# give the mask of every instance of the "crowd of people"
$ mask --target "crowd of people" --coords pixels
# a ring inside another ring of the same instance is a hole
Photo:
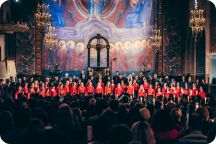
[[[118,72],[112,77],[99,75],[95,77],[92,75],[87,77],[83,70],[80,76],[70,76],[66,74],[63,78],[56,76],[52,78],[47,77],[44,79],[27,79],[26,77],[18,78],[16,82],[13,77],[5,81],[0,80],[0,130],[1,138],[8,143],[13,144],[45,144],[50,143],[55,144],[82,144],[86,143],[99,144],[161,144],[184,144],[189,143],[200,144],[204,144],[211,141],[215,138],[216,128],[215,115],[216,117],[216,103],[214,99],[209,97],[207,101],[208,91],[208,84],[206,84],[204,79],[193,81],[191,77],[182,76],[182,80],[171,79],[167,76],[163,78],[156,75],[150,76],[146,76],[141,73],[137,75],[131,74],[127,76]]]
[[[24,76],[23,81],[20,77],[16,83],[11,76],[11,80],[7,80],[5,86],[1,86],[1,96],[8,96],[17,99],[20,97],[25,97],[29,100],[32,94],[38,94],[44,97],[50,97],[78,96],[82,97],[84,96],[109,97],[111,96],[117,99],[121,99],[122,97],[127,95],[131,99],[138,99],[142,102],[148,102],[152,103],[154,98],[157,100],[166,101],[170,100],[174,101],[178,103],[183,100],[186,101],[200,102],[204,101],[206,104],[206,95],[208,91],[208,86],[203,78],[201,81],[198,78],[194,83],[190,76],[186,82],[184,75],[181,81],[177,82],[174,78],[170,82],[168,77],[163,78],[159,78],[156,74],[152,77],[147,77],[142,75],[142,72],[138,75],[134,75],[133,73],[127,77],[117,72],[115,76],[111,80],[111,77],[109,76],[102,77],[100,74],[96,79],[94,76],[86,77],[84,70],[80,76],[81,77],[70,77],[66,74],[64,78],[60,80],[58,76],[54,77],[54,80],[52,80],[48,77],[43,81],[35,80],[32,78],[28,82]]]

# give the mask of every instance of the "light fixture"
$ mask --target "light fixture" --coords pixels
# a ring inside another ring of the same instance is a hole
[[[49,12],[49,5],[43,4],[38,4],[37,7],[37,11],[35,15],[36,20],[36,24],[40,27],[47,26],[47,25],[50,21],[51,17],[51,14]]]
[[[193,72],[194,80],[196,79],[197,71],[197,52],[196,48],[197,44],[197,36],[198,38],[199,34],[202,34],[203,29],[204,31],[205,25],[204,10],[199,8],[198,7],[198,1],[196,0],[194,0],[194,7],[192,11],[191,9],[190,15],[191,13],[190,20],[190,25],[192,32],[192,34],[194,38],[194,48],[193,55],[194,53],[193,57]],[[192,70],[190,70],[191,71],[192,73]]]
[[[159,29],[154,29],[156,30],[152,30],[152,34],[151,41],[152,46],[156,48],[157,52],[160,47],[161,47],[162,43],[162,38],[161,33]]]
[[[44,42],[46,46],[50,49],[52,49],[56,46],[57,40],[56,38],[55,27],[52,26],[51,23],[49,23],[47,29],[47,31],[44,36]]]
[[[195,9],[191,10],[190,26],[192,30],[193,37],[196,38],[197,38],[198,34],[204,30],[205,25],[204,10],[202,9],[198,9],[198,1],[196,0],[194,0],[194,8]]]
[[[25,22],[21,22],[17,21],[17,25],[21,28],[25,30],[28,30],[29,28],[26,22],[24,23]]]
[[[157,74],[159,74],[159,68],[158,70],[159,64],[158,65],[159,57],[159,49],[161,48],[162,42],[162,38],[161,34],[160,29],[154,29],[156,30],[152,30],[151,44],[154,49],[155,47],[156,51],[155,50],[156,55],[155,66]]]

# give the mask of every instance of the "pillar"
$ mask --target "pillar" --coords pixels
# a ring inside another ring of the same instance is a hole
[[[0,35],[0,61],[4,60],[5,56],[5,39],[4,35]]]
[[[163,76],[163,64],[164,66],[163,61],[164,61],[163,59],[164,51],[163,46],[164,48],[163,44],[164,46],[163,38],[164,40],[164,32],[163,32],[164,30],[163,25],[164,27],[163,18],[163,2],[164,4],[163,0],[158,0],[158,12],[157,21],[158,29],[160,30],[162,39],[162,43],[160,49],[159,47],[158,56],[158,61],[157,68],[158,66],[157,70],[158,68],[158,74],[159,76]]]

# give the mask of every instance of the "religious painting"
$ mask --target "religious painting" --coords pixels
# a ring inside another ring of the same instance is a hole
[[[50,12],[52,16],[52,25],[56,27],[56,31],[58,40],[58,44],[55,49],[44,54],[43,61],[43,69],[53,68],[51,67],[58,63],[63,71],[79,71],[87,68],[87,44],[90,38],[99,33],[100,34],[108,39],[111,46],[110,51],[110,64],[112,71],[116,71],[116,70],[124,72],[131,71],[139,71],[144,65],[148,65],[154,71],[154,53],[151,47],[149,37],[151,37],[151,32],[154,27],[154,22],[157,11],[156,6],[157,5],[156,0],[44,0],[45,3],[50,5]],[[106,49],[102,49],[100,56],[101,57],[100,66],[106,66],[107,53]],[[96,58],[96,52],[92,48],[91,53],[91,66],[96,66],[97,63]],[[46,52],[46,45],[42,50]]]

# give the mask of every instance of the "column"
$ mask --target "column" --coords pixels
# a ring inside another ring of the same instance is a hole
[[[4,60],[5,56],[5,40],[4,35],[0,35],[0,61]]]
[[[206,82],[211,82],[210,74],[211,72],[211,58],[210,54],[211,44],[211,8],[210,3],[211,2],[207,1],[205,6],[206,16],[205,31],[206,44],[205,48],[206,46],[205,59],[205,78]]]
[[[158,12],[157,21],[158,29],[160,30],[162,39],[162,43],[160,48],[157,50],[159,50],[158,53],[158,61],[157,68],[158,66],[157,70],[158,68],[158,74],[159,76],[163,76],[163,51],[164,51],[163,47],[164,43],[163,41],[164,37],[163,26],[164,25],[163,22],[163,0],[158,0]]]
[[[43,41],[42,31],[41,27],[36,24],[35,29],[35,74],[37,75],[41,75],[42,71],[42,39]]]
[[[100,46],[98,45],[96,46],[97,54],[97,67],[100,67]]]
[[[87,45],[88,53],[88,67],[90,67],[90,53],[91,45],[89,44]]]
[[[109,62],[110,64],[109,59],[109,53],[110,45],[109,44],[106,46],[107,50],[107,67],[109,67]]]

